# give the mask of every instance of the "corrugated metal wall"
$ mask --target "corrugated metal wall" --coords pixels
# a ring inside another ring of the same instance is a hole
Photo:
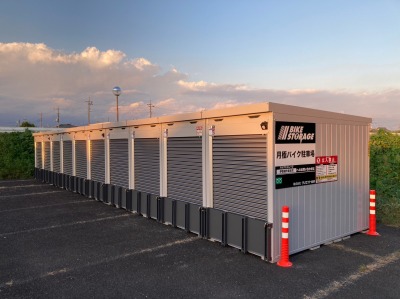
[[[188,127],[179,115],[179,125],[172,126],[171,118],[165,118],[165,127],[171,131],[163,130],[163,118],[160,125],[136,125],[136,121],[127,126],[129,133],[104,129],[111,138],[125,138],[122,140],[110,139],[110,159],[106,161],[105,139],[91,141],[91,177],[94,181],[105,182],[106,174],[106,162],[110,164],[110,183],[117,185],[128,185],[129,175],[122,174],[130,171],[127,160],[133,168],[135,190],[160,195],[160,165],[163,172],[161,188],[170,198],[202,204],[202,191],[208,192],[204,197],[207,206],[233,213],[265,220],[273,224],[272,233],[272,258],[275,262],[280,254],[281,210],[283,205],[290,206],[290,249],[292,254],[331,241],[341,238],[368,228],[368,217],[369,163],[368,148],[369,132],[368,119],[284,106],[274,104],[267,117],[269,129],[261,131],[259,121],[264,121],[264,116],[254,115],[239,115],[244,112],[238,108],[232,118],[215,119],[216,113],[204,113],[199,116],[204,122],[196,128],[191,121]],[[288,188],[276,189],[275,178],[275,138],[273,130],[275,121],[296,122],[316,122],[315,156],[338,156],[338,181]],[[64,173],[72,175],[72,141],[63,141]],[[41,168],[46,149],[41,142],[36,142],[36,166]],[[53,166],[56,172],[57,150],[60,155],[60,146],[54,141]],[[195,131],[208,135],[201,146],[201,138],[176,136],[192,136]],[[133,161],[129,161],[129,141],[134,146]],[[163,151],[165,144],[167,161],[161,159],[160,147]],[[105,137],[99,130],[92,138]],[[212,153],[202,153],[202,148],[212,149]],[[207,183],[202,187],[203,176],[207,178]],[[49,137],[36,135],[37,140]],[[131,132],[132,141],[125,139]],[[81,134],[74,134],[75,137],[82,138]],[[81,155],[79,151],[77,144],[77,156]],[[200,170],[204,162],[205,170]],[[71,136],[64,135],[68,140]],[[212,156],[212,161],[207,160]]]
[[[50,147],[50,142],[46,141],[45,143],[44,141],[44,169],[47,170],[51,170],[51,164]]]
[[[160,162],[159,143],[159,139],[155,138],[136,138],[134,142],[135,142],[134,150],[135,168],[135,186],[136,190],[149,193],[156,195],[159,195],[160,191]]]
[[[76,170],[76,176],[82,178],[87,178],[87,157],[86,140],[77,140],[75,143],[75,160],[76,166],[75,164]]]
[[[72,156],[72,141],[63,141],[63,170],[64,174],[71,175],[72,177],[73,173]]]
[[[169,198],[176,200],[180,200],[197,204],[202,205],[203,201],[202,186],[202,138],[196,137],[176,137],[174,138],[168,138],[167,147],[167,193]]]
[[[274,202],[276,203],[274,211],[274,218],[278,220],[283,205],[290,205],[290,248],[291,254],[350,234],[354,232],[358,232],[368,228],[369,188],[369,169],[368,150],[369,130],[368,126],[331,124],[317,124],[316,130],[317,135],[316,156],[323,156],[338,155],[338,181],[317,184],[313,185],[279,190],[275,190]],[[275,223],[274,252],[279,254],[280,223]]]
[[[105,183],[105,144],[104,140],[100,139],[102,140],[93,140],[90,142],[91,170],[91,179],[94,181]]]
[[[114,185],[119,186],[126,188],[129,188],[129,150],[128,139],[110,139],[110,183]]]
[[[237,135],[235,136],[215,136],[213,139],[213,188],[214,208],[225,210],[231,212],[240,214],[265,220],[267,219],[267,154],[266,135]]]
[[[60,173],[60,142],[58,141],[53,141],[53,171],[57,173]]]
[[[41,169],[42,167],[42,142],[36,142],[36,168],[37,168]]]

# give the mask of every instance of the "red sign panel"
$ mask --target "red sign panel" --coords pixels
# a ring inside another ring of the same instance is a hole
[[[318,156],[320,157],[316,157],[316,164],[326,164],[324,165],[331,164],[337,164],[338,160],[338,156]]]
[[[316,166],[316,183],[322,183],[336,181],[338,180],[338,156],[319,156],[315,158],[316,163],[315,168]]]

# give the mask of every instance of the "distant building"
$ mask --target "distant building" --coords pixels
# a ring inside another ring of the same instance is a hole
[[[77,127],[77,126],[70,124],[61,124],[57,127],[60,128],[72,128]]]
[[[398,135],[399,135],[399,131],[392,131],[388,129],[385,127],[378,127],[370,130],[370,135],[372,135],[378,133],[378,131],[382,130],[382,131],[393,134]]]
[[[62,129],[60,128],[49,128],[31,127],[0,127],[0,133],[20,132],[24,132],[26,129],[32,132],[53,131],[59,131]]]

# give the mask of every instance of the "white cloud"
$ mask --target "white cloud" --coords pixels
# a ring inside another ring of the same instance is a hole
[[[0,43],[0,53],[3,55],[8,55],[8,57],[13,58],[17,57],[21,59],[27,59],[30,63],[47,62],[55,62],[53,61],[62,62],[66,62],[63,56],[58,54],[50,49],[43,43],[36,44],[28,43]]]
[[[213,87],[217,85],[213,83],[208,83],[204,81],[193,82],[189,82],[182,80],[180,80],[176,83],[180,86],[185,88],[189,90],[196,91],[204,90],[207,88]]]
[[[72,106],[73,105],[73,101],[63,98],[54,98],[50,100],[52,101],[50,102],[54,103],[55,106],[62,108],[67,108]]]
[[[65,54],[65,53],[50,48],[46,45],[42,43],[35,44],[29,43],[0,43],[0,55],[8,55],[8,57],[14,58],[18,57],[19,59],[26,60],[31,63],[35,64],[40,63],[48,63],[46,64],[56,63],[73,64],[86,63],[93,67],[106,67],[111,65],[118,64],[125,58],[125,54],[120,51],[110,50],[103,52],[94,47],[88,47],[80,53]]]
[[[309,94],[314,94],[318,93],[318,90],[314,89],[292,89],[294,90],[289,90],[288,93],[292,95],[296,95]]]
[[[213,109],[222,109],[234,107],[242,105],[252,104],[254,102],[240,102],[233,100],[226,100],[228,101],[220,102],[219,102],[215,104],[210,108]]]
[[[107,52],[102,52],[94,47],[89,47],[79,54],[74,54],[69,57],[71,62],[81,62],[79,61],[85,62],[94,67],[105,67],[114,65],[119,63],[125,58],[125,54],[120,51],[110,50],[105,51]]]
[[[129,108],[136,108],[143,104],[143,102],[135,102],[137,103],[133,103],[129,105]]]
[[[144,58],[138,58],[131,61],[130,60],[130,64],[132,64],[137,69],[142,71],[146,68],[152,67],[154,66],[151,62]]]
[[[0,43],[0,125],[14,125],[16,120],[25,118],[37,123],[41,111],[49,125],[55,125],[55,107],[60,107],[61,121],[80,125],[87,124],[87,98],[93,99],[92,120],[101,122],[115,119],[115,98],[110,90],[117,85],[122,88],[122,94],[119,98],[121,119],[148,117],[150,109],[147,105],[151,100],[154,106],[153,115],[162,115],[198,111],[206,109],[224,108],[251,103],[270,101],[319,109],[373,117],[375,126],[386,126],[397,130],[400,124],[400,89],[390,89],[376,92],[370,91],[351,92],[344,90],[335,91],[311,89],[282,90],[266,89],[256,89],[244,84],[216,84],[205,80],[191,81],[189,74],[183,73],[174,67],[164,72],[160,67],[143,57],[131,58],[121,51],[113,50],[102,51],[94,47],[89,47],[78,53],[68,53],[53,49],[44,44],[18,43]]]
[[[169,99],[162,100],[157,103],[157,106],[169,106],[175,104],[176,104],[176,99],[172,98],[167,98]]]

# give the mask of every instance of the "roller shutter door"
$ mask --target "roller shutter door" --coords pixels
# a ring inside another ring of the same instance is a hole
[[[36,167],[40,169],[42,168],[42,142],[36,142]]]
[[[64,141],[63,144],[63,170],[64,174],[70,175],[72,176],[73,175],[72,160],[72,141]]]
[[[150,193],[155,195],[159,195],[160,185],[160,177],[159,154],[159,139],[155,138],[135,138],[135,148],[134,152],[135,158],[135,188],[139,191]]]
[[[223,210],[265,220],[267,219],[267,159],[266,136],[260,135],[237,135],[235,136],[216,136],[213,140],[213,181],[214,207]]]
[[[44,142],[44,169],[47,170],[51,170],[50,149],[50,142]]]
[[[86,140],[77,140],[75,143],[75,154],[76,172],[76,176],[82,178],[87,178],[87,157],[86,144]]]
[[[98,182],[104,183],[105,181],[105,144],[104,140],[93,140],[90,142],[91,160],[91,179]]]
[[[167,193],[169,198],[193,203],[201,205],[203,201],[202,190],[202,139],[198,137],[183,137],[181,138],[168,138],[167,147]]]
[[[111,139],[110,142],[110,183],[114,185],[123,187],[128,188],[129,186],[129,156],[128,139]]]
[[[60,142],[58,141],[54,141],[53,144],[53,171],[57,173],[60,173]]]

